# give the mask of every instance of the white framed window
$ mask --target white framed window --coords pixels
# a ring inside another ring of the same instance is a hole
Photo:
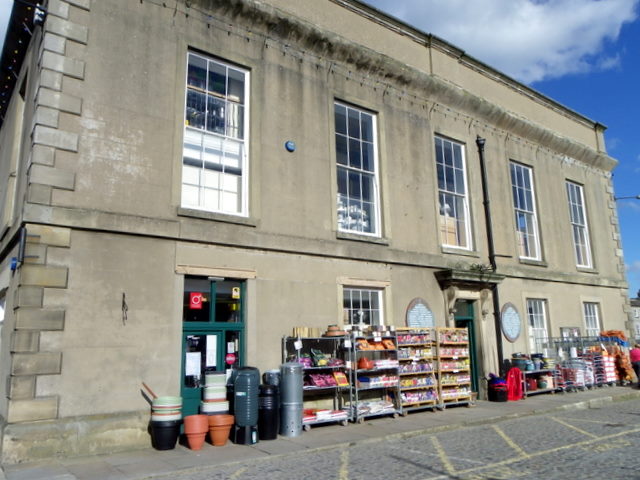
[[[380,236],[380,203],[377,153],[376,116],[366,111],[336,102],[334,106],[337,173],[337,214],[338,230],[374,236]]]
[[[529,330],[530,350],[531,353],[536,353],[541,351],[543,347],[548,341],[548,328],[547,305],[547,301],[543,299],[527,299],[527,313]]]
[[[583,305],[584,321],[586,330],[586,335],[590,337],[596,337],[600,335],[602,325],[600,317],[600,305],[595,302],[584,302]]]
[[[343,317],[345,322],[351,324],[358,324],[363,323],[369,325],[380,325],[384,324],[383,308],[383,289],[377,289],[350,287],[343,287],[343,309],[344,313]]]
[[[537,260],[541,259],[538,228],[532,172],[531,168],[512,161],[510,164],[510,171],[516,230],[518,245],[518,250],[520,258]]]
[[[467,249],[471,249],[471,241],[465,159],[463,145],[440,137],[435,137],[436,158],[439,201],[439,209],[441,240],[443,245]]]
[[[583,188],[581,185],[568,181],[567,180],[566,185],[572,232],[574,249],[577,266],[591,268],[592,264],[590,241],[586,213]]]
[[[181,203],[183,207],[243,216],[248,216],[248,115],[249,71],[189,51],[186,84],[185,123],[183,146],[182,193]]]

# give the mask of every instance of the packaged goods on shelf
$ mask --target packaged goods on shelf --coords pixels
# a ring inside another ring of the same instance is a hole
[[[422,391],[409,391],[401,393],[401,397],[403,404],[412,404],[424,402],[436,402],[438,399],[437,392],[434,390],[424,390]]]
[[[433,372],[433,365],[428,362],[415,362],[411,363],[400,364],[400,373],[410,373],[429,372]]]
[[[399,364],[399,363],[397,359],[390,359],[386,358],[388,359],[380,359],[374,360],[374,364],[375,368],[381,369],[390,368],[398,368]]]
[[[357,383],[358,387],[364,389],[368,388],[387,387],[394,387],[398,385],[398,377],[395,375],[382,375],[378,376],[359,376],[357,379]]]

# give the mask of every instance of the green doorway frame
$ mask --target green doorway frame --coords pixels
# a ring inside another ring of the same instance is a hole
[[[469,344],[469,349],[471,376],[471,387],[473,392],[478,392],[479,388],[478,365],[476,357],[477,347],[477,341],[475,329],[475,310],[474,305],[475,301],[460,299],[455,302],[455,312],[454,319],[456,328],[466,328],[468,332]]]
[[[206,372],[217,371],[225,371],[230,368],[244,367],[246,354],[245,335],[246,297],[246,280],[193,276],[187,275],[184,282],[181,354],[181,395],[183,399],[183,416],[199,413],[199,409]],[[190,294],[194,291],[202,294],[201,300],[202,306],[190,312]],[[194,290],[194,284],[201,287]],[[235,361],[230,363],[232,355]]]

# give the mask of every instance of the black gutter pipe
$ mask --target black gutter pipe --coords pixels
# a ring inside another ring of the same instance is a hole
[[[487,174],[485,164],[484,149],[486,141],[483,137],[477,136],[476,141],[480,161],[483,196],[483,201],[487,239],[488,257],[493,272],[496,273],[497,267],[492,225]],[[500,374],[503,374],[504,365],[501,324],[500,319],[500,303],[497,283],[492,283],[491,287],[494,315],[494,321],[496,336],[496,345]]]

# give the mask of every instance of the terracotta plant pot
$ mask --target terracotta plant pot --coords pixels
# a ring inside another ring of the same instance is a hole
[[[183,421],[184,429],[184,433],[188,435],[188,434],[195,433],[193,434],[206,433],[209,429],[209,419],[207,415],[198,414],[194,415],[189,415],[184,417]]]
[[[228,414],[215,414],[208,416],[208,421],[209,427],[216,426],[228,425],[232,425],[235,419],[234,415]]]
[[[190,449],[196,451],[201,449],[205,441],[206,431],[201,433],[186,433],[187,442]]]
[[[217,446],[224,446],[228,441],[232,425],[233,424],[223,425],[211,426],[209,430],[209,434],[212,445]]]
[[[235,419],[233,415],[227,414],[209,415],[209,432],[211,443],[215,446],[224,446],[227,442],[232,427]]]

